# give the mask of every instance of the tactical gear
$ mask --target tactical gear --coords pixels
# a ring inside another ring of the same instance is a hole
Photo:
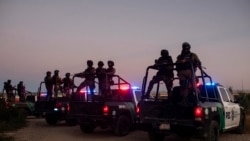
[[[185,50],[190,50],[191,47],[189,43],[188,42],[184,42],[182,45],[182,49]]]
[[[108,62],[108,66],[114,66],[114,62],[110,60]]]
[[[65,75],[66,77],[70,77],[70,73],[66,73]]]
[[[169,56],[169,54],[168,50],[164,49],[162,50],[161,51],[161,56],[164,57]]]
[[[98,66],[104,66],[104,65],[103,61],[99,61],[98,64]]]
[[[87,60],[87,65],[89,66],[93,66],[93,61],[91,60]]]

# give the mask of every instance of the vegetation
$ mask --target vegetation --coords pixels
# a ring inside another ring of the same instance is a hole
[[[14,139],[11,137],[7,137],[2,134],[3,132],[16,130],[20,128],[25,126],[26,125],[26,121],[25,114],[21,111],[15,108],[11,107],[8,107],[7,109],[4,99],[0,99],[0,141],[10,141]]]
[[[242,92],[238,92],[238,95],[236,95],[236,98],[240,105],[246,109],[248,115],[249,113],[250,115],[250,94],[248,93]]]

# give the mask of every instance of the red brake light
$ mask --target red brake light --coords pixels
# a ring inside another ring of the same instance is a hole
[[[80,94],[85,94],[86,91],[83,89],[81,89],[80,92]]]
[[[128,90],[129,89],[129,85],[121,85],[120,88],[122,90]]]
[[[109,109],[109,108],[106,104],[103,108],[103,113],[104,115],[108,115]]]
[[[55,107],[56,105],[56,108],[61,109],[62,107],[62,103],[56,103]]]
[[[136,113],[139,114],[140,112],[140,107],[138,106],[136,106]]]
[[[67,104],[67,110],[69,113],[71,109],[70,108],[70,104]]]
[[[203,116],[203,109],[200,107],[195,107],[194,112],[195,120],[197,120],[201,121]]]

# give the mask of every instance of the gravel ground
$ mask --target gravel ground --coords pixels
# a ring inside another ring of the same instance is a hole
[[[123,141],[149,141],[148,137],[146,132],[140,131],[133,131],[128,135],[124,137],[117,137],[112,134],[111,130],[106,129],[108,130],[95,129],[94,133],[90,134],[86,134],[82,133],[79,127],[80,126],[68,126],[66,125],[62,122],[54,126],[47,125],[47,124],[44,119],[39,119],[32,117],[28,117],[28,123],[27,127],[22,128],[17,131],[6,133],[5,134],[9,136],[13,136],[15,139],[15,141],[81,141],[85,140],[90,141],[88,140],[95,141],[118,141],[116,140]],[[236,134],[225,133],[220,135],[220,141],[250,141],[250,134],[247,133],[242,135]],[[181,139],[173,136],[165,137],[165,141],[185,141],[185,139]],[[192,141],[198,141],[194,139],[193,139]]]

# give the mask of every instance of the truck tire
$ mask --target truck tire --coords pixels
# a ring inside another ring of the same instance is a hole
[[[239,134],[243,134],[245,132],[246,126],[246,119],[244,115],[241,115],[241,117],[239,125],[236,130],[237,133]]]
[[[200,140],[203,141],[218,141],[219,139],[219,126],[217,121],[213,120],[212,120],[209,126],[207,133],[207,137],[206,137]]]
[[[131,127],[131,123],[132,124],[130,119],[129,117],[125,115],[120,115],[122,116],[119,116],[115,126],[114,129],[114,134],[118,136],[126,136],[129,132]]]
[[[55,125],[57,123],[57,119],[52,117],[46,117],[45,119],[47,123],[47,124],[51,125]]]
[[[81,131],[85,133],[93,133],[93,132],[96,127],[95,125],[91,124],[81,124],[80,127]]]
[[[149,140],[152,141],[163,141],[165,137],[165,135],[163,134],[158,133],[151,131],[149,131],[148,134]]]

